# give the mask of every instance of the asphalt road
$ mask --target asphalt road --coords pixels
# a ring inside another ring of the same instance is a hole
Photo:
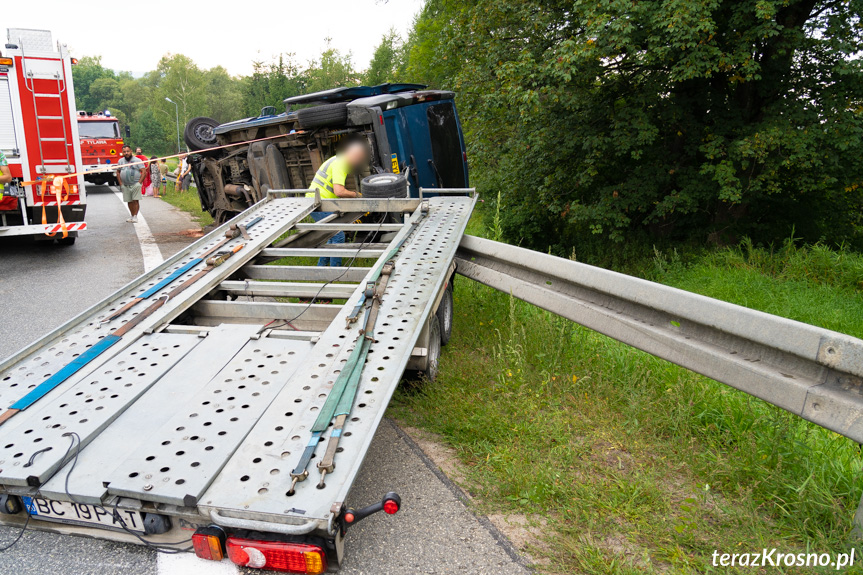
[[[144,197],[141,209],[148,225],[133,226],[124,221],[129,212],[109,187],[89,187],[87,219],[89,228],[72,247],[35,243],[30,240],[0,239],[0,356],[14,352],[115,291],[161,259],[168,257],[194,239],[189,232],[195,226],[187,215],[158,200]],[[347,575],[434,574],[462,573],[500,575],[529,573],[513,547],[485,518],[474,515],[463,503],[463,495],[407,435],[387,419],[378,432],[348,502],[357,507],[377,501],[386,491],[395,490],[402,496],[403,508],[396,516],[374,515],[352,528],[346,543],[347,560],[341,572]],[[0,554],[0,573],[8,575],[80,575],[139,574],[178,575],[256,573],[252,570],[239,570],[227,561],[217,565],[191,556],[166,556],[141,547],[28,530],[13,548]],[[19,534],[17,529],[0,527],[0,548]]]

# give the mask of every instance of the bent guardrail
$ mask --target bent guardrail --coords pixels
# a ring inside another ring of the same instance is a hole
[[[615,272],[505,244],[471,236],[463,236],[457,255],[457,273],[512,295],[603,334],[762,399],[821,426],[863,444],[863,340]]]

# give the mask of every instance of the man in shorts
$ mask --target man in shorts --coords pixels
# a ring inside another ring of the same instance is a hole
[[[117,163],[118,168],[116,174],[122,191],[123,201],[127,203],[130,211],[131,217],[125,220],[130,223],[137,223],[137,216],[139,209],[139,202],[141,195],[142,183],[146,173],[146,168],[144,163],[133,155],[132,150],[127,144],[122,147],[123,156]]]

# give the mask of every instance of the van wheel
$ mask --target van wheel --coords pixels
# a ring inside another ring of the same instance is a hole
[[[186,125],[184,132],[184,139],[190,150],[195,152],[217,146],[217,141],[214,129],[220,125],[216,120],[206,117],[197,117],[190,120]]]
[[[297,111],[297,120],[301,128],[306,129],[339,125],[344,125],[347,121],[347,104],[343,103],[325,104],[308,108],[301,109]]]
[[[361,191],[364,197],[371,198],[402,198],[407,196],[407,179],[400,175],[386,173],[372,175],[365,178],[361,181]]]
[[[441,344],[445,346],[450,340],[452,332],[454,310],[453,285],[450,281],[444,293],[436,313],[440,324]]]

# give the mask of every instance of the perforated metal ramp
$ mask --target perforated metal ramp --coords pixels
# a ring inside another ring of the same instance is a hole
[[[248,231],[252,240],[246,240],[241,236],[227,243],[220,249],[230,250],[241,244],[245,247],[226,262],[217,274],[210,274],[173,300],[167,303],[81,371],[52,391],[51,395],[59,394],[115,355],[153,327],[172,320],[214,287],[224,277],[240,268],[312,211],[315,200],[305,198],[295,199],[277,199],[257,205],[180,252],[160,266],[130,283],[113,295],[93,306],[54,331],[0,363],[0,409],[9,406],[71,362],[103,337],[122,325],[150,304],[161,298],[184,280],[190,278],[205,267],[205,262],[198,263],[171,284],[147,298],[129,312],[110,322],[103,324],[99,322],[127,303],[198,257],[223,239],[231,224],[248,222],[259,216],[264,219]]]
[[[277,533],[309,533],[333,539],[332,508],[344,502],[392,394],[425,329],[449,275],[458,244],[476,200],[467,196],[425,199],[327,201],[327,207],[348,215],[372,211],[380,224],[344,224],[362,232],[349,247],[324,247],[317,227],[296,225],[318,205],[314,199],[275,199],[271,196],[235,219],[236,224],[263,217],[246,238],[229,239],[220,249],[244,248],[162,306],[91,363],[0,426],[0,493],[110,506],[176,517],[173,528],[160,541],[186,541],[189,530],[210,523]],[[200,257],[224,238],[229,223],[0,365],[0,407],[11,404],[205,267]],[[346,323],[367,285],[399,245],[380,306],[372,344],[335,460],[335,469],[318,490],[317,455],[308,468],[310,475],[289,497],[292,471],[309,439],[310,428],[359,338],[363,321]],[[335,253],[379,258],[373,266],[362,260],[349,267],[290,266],[291,258]],[[126,314],[100,326],[100,321],[139,295],[143,301]],[[186,265],[188,269],[164,289],[150,289]],[[389,244],[381,243],[382,230],[398,230]],[[313,295],[323,299],[348,298],[344,304],[307,300]],[[289,248],[270,247],[290,232]],[[393,212],[407,216],[405,224],[383,223],[394,221]],[[71,432],[80,437],[80,445],[69,451]],[[100,537],[100,527],[78,527]],[[34,516],[41,528],[57,525]]]
[[[341,440],[334,473],[327,476],[325,489],[317,489],[318,471],[313,465],[326,448],[324,442],[309,467],[310,478],[298,484],[295,495],[286,495],[291,481],[290,474],[309,438],[308,432],[327,396],[342,364],[346,361],[359,335],[359,327],[345,328],[345,319],[360,296],[356,292],[318,342],[289,385],[278,395],[202,497],[199,507],[207,512],[215,511],[223,517],[254,516],[274,522],[299,524],[317,520],[327,524],[333,503],[344,501],[419,336],[420,331],[433,307],[473,208],[473,198],[431,198],[428,215],[398,256],[395,271],[387,286],[371,351],[363,373],[356,401]]]
[[[121,495],[144,500],[178,505],[193,506],[278,392],[287,384],[301,360],[313,346],[310,342],[262,339],[248,342],[215,377],[185,403],[167,423],[156,429],[123,462],[116,470],[103,476],[110,494]]]
[[[85,378],[54,399],[41,401],[14,419],[15,428],[3,429],[0,451],[0,482],[7,485],[38,486],[63,464],[71,442],[68,433],[77,433],[83,446],[87,444],[201,341],[198,337],[167,334],[154,334],[142,337],[134,344],[108,362],[90,377]]]
[[[187,355],[162,377],[133,404],[78,454],[78,461],[73,472],[69,463],[40,488],[40,493],[47,498],[66,498],[66,481],[68,475],[68,488],[77,500],[89,503],[100,503],[106,498],[107,490],[104,482],[114,476],[106,471],[116,468],[121,459],[141,446],[147,439],[151,430],[157,430],[189,404],[191,398],[210,382],[251,338],[257,330],[257,326],[242,326],[230,325],[211,329],[205,338],[184,336],[200,342]]]

